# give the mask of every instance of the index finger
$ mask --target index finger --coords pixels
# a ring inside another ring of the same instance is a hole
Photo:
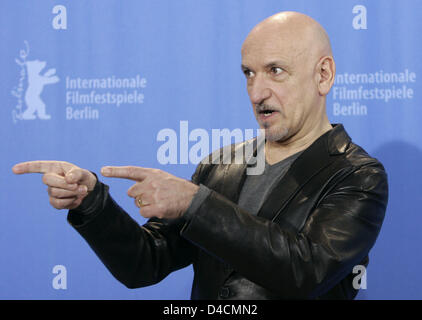
[[[145,179],[150,173],[152,169],[140,167],[132,166],[106,166],[101,169],[102,176],[111,177],[127,179],[137,181],[141,181]]]
[[[60,165],[59,161],[29,161],[27,162],[22,162],[17,164],[12,167],[12,171],[16,174],[33,173],[47,173],[51,172],[59,174],[64,172]]]

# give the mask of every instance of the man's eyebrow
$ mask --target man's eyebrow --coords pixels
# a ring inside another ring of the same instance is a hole
[[[278,61],[272,61],[266,64],[265,67],[266,68],[270,68],[276,66],[278,66],[287,67],[286,63],[280,60],[276,60]]]
[[[287,68],[287,64],[284,61],[278,60],[274,61],[272,61],[266,64],[265,64],[264,68],[268,69],[269,68],[276,66],[280,66],[284,68]],[[251,70],[251,68],[246,65],[242,64],[241,65],[241,69],[244,70]]]

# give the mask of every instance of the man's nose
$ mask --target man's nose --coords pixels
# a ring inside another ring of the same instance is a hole
[[[271,96],[271,91],[269,87],[267,85],[265,80],[263,79],[255,78],[252,84],[249,86],[248,91],[249,96],[251,101],[254,105],[263,103],[263,102]]]

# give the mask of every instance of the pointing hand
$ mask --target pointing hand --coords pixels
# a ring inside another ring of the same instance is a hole
[[[73,209],[79,206],[83,200],[87,195],[89,191],[92,191],[96,183],[96,177],[89,171],[78,167],[68,162],[60,161],[30,161],[16,164],[12,169],[15,174],[36,173],[43,173],[42,182],[48,186],[48,192],[51,205],[57,209]]]
[[[132,180],[136,182],[128,191],[128,195],[135,199],[135,205],[140,207],[140,214],[146,218],[155,217],[169,219],[179,218],[188,209],[194,195],[198,191],[199,187],[191,182],[177,177],[159,169],[155,169],[131,166],[119,167],[114,167],[108,166],[102,168],[101,173],[105,176]]]

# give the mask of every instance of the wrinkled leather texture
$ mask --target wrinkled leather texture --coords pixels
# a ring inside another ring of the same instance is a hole
[[[157,283],[173,271],[193,264],[194,276],[191,299],[353,299],[358,292],[353,287],[353,267],[357,265],[367,266],[369,252],[376,240],[381,228],[385,213],[388,196],[387,176],[381,163],[367,154],[363,149],[352,142],[342,125],[336,125],[333,129],[321,136],[295,160],[286,174],[272,191],[255,217],[236,205],[246,174],[247,164],[199,164],[192,178],[192,182],[204,184],[213,190],[188,222],[183,218],[173,220],[151,219],[141,227],[105,193],[102,206],[92,218],[82,223],[76,212],[69,211],[68,220],[84,238],[114,276],[129,288],[137,288]]]

